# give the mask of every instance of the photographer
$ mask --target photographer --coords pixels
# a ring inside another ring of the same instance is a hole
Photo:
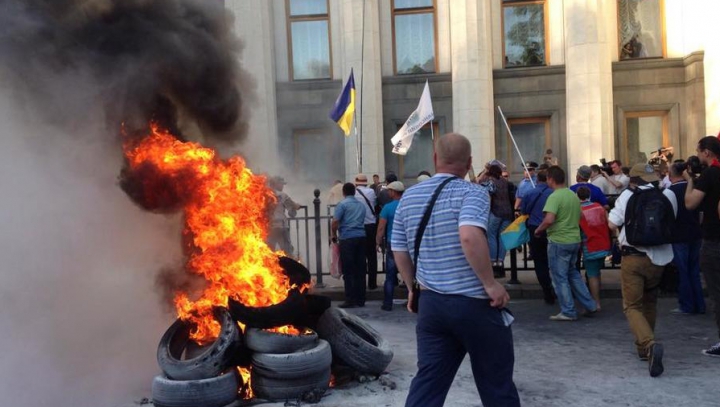
[[[603,171],[601,174],[607,180],[609,185],[608,190],[608,194],[619,194],[628,187],[630,180],[628,176],[623,173],[622,168],[622,164],[620,160],[615,160],[610,162],[610,167],[612,174],[610,175]]]
[[[685,205],[689,211],[698,208],[703,212],[701,227],[702,231],[702,244],[700,254],[700,268],[705,277],[708,292],[714,303],[715,320],[720,333],[720,218],[718,212],[718,205],[720,201],[720,163],[718,159],[720,155],[720,140],[714,136],[706,136],[699,140],[697,147],[697,155],[701,163],[707,166],[695,181],[687,170],[683,172],[683,178],[688,182],[684,199]],[[709,356],[720,357],[720,341],[702,352]]]

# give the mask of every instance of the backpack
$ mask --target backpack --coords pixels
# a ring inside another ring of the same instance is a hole
[[[624,226],[627,242],[634,246],[653,246],[672,243],[675,216],[672,204],[660,189],[653,187],[644,189],[636,188],[626,205]]]

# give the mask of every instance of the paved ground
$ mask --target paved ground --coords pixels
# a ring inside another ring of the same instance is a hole
[[[516,300],[510,306],[516,317],[514,332],[516,354],[515,379],[523,405],[535,407],[575,406],[579,407],[602,406],[646,406],[699,407],[720,405],[720,360],[702,355],[699,351],[715,340],[715,329],[711,315],[693,316],[677,316],[668,314],[676,305],[673,299],[660,300],[657,336],[666,346],[665,373],[657,379],[649,376],[646,362],[639,361],[634,354],[634,347],[618,298],[605,301],[603,310],[599,315],[574,322],[554,322],[546,319],[558,309],[543,304],[541,300]],[[350,383],[331,390],[317,406],[403,406],[410,382],[415,373],[416,354],[414,329],[415,317],[397,305],[391,313],[379,310],[380,302],[369,302],[365,308],[350,310],[367,320],[392,343],[395,356],[388,369],[390,378],[398,384],[394,391],[376,381],[368,383]],[[466,359],[457,375],[446,404],[450,406],[482,406],[474,385],[469,365]],[[285,403],[268,403],[263,405],[278,407]]]

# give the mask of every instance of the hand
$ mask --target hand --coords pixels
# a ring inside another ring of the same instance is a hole
[[[408,289],[408,300],[406,308],[410,313],[414,313],[411,306],[413,299],[414,296],[413,291],[411,286],[409,286]]]
[[[534,236],[540,238],[538,237],[542,237],[544,231],[542,231],[538,229],[536,229],[534,233]]]
[[[491,301],[490,304],[492,307],[503,308],[508,304],[510,299],[509,295],[503,286],[496,281],[493,281],[493,283],[489,285],[484,287],[486,292],[490,298]]]

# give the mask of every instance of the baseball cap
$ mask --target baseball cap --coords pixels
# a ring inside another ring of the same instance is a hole
[[[577,175],[581,178],[586,179],[590,179],[591,175],[592,172],[590,167],[586,165],[584,165],[579,167],[577,171]]]
[[[387,185],[387,189],[399,192],[403,192],[405,189],[404,185],[402,182],[398,181],[394,181]]]
[[[639,163],[634,165],[631,169],[629,173],[629,177],[638,177],[647,182],[654,182],[659,181],[659,178],[655,172],[653,166],[649,164]]]

